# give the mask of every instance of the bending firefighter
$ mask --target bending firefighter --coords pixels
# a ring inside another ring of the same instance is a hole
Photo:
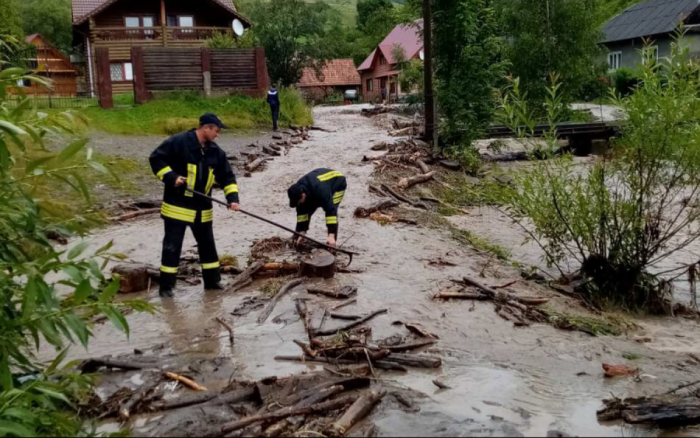
[[[311,218],[316,210],[320,207],[325,211],[328,234],[327,244],[335,247],[338,233],[338,212],[339,206],[343,199],[347,185],[345,177],[339,172],[329,169],[317,169],[306,175],[288,189],[288,194],[290,201],[290,207],[297,209],[297,222],[296,231],[303,234],[308,231]],[[304,239],[299,238],[298,242]]]
[[[186,230],[189,226],[197,242],[205,289],[224,289],[221,284],[220,265],[213,233],[213,213],[212,202],[205,198],[186,191],[187,188],[209,195],[215,180],[222,187],[231,209],[237,211],[239,207],[238,187],[235,176],[225,154],[214,141],[221,130],[226,128],[219,118],[212,114],[205,114],[200,119],[200,128],[173,136],[161,144],[150,156],[150,162],[153,172],[165,185],[164,195],[161,213],[165,226],[165,236],[163,242],[160,290],[161,297],[172,297],[179,265],[182,246]]]

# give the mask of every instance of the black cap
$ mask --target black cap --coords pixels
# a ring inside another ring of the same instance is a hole
[[[229,129],[221,120],[219,117],[212,113],[207,113],[203,115],[199,119],[200,126],[211,125],[215,125],[221,129]]]
[[[288,190],[288,194],[290,202],[290,207],[293,208],[297,207],[298,204],[301,199],[303,192],[302,187],[298,184],[293,184]]]

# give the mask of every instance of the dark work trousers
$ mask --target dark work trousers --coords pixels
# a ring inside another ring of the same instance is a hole
[[[186,230],[189,226],[197,242],[205,288],[221,281],[220,266],[213,233],[213,222],[188,224],[184,222],[168,219],[164,219],[165,235],[163,242],[161,277],[161,288],[172,289],[176,283],[177,270],[179,266],[182,247]]]
[[[279,113],[280,109],[279,106],[275,105],[271,105],[271,110],[273,125],[273,129],[276,130],[278,129],[278,125]]]

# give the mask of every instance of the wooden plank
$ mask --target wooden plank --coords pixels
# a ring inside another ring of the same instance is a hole
[[[131,57],[133,72],[133,85],[135,102],[137,105],[145,103],[150,100],[146,85],[143,61],[143,47],[133,47],[131,53]]]
[[[104,109],[110,109],[114,107],[110,65],[109,50],[108,48],[99,48],[95,50],[95,59],[98,83],[98,92],[100,107]]]

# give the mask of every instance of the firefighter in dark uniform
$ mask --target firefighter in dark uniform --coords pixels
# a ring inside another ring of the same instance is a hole
[[[296,231],[305,235],[309,228],[311,217],[320,206],[325,212],[328,233],[327,245],[335,247],[338,234],[338,214],[339,206],[343,199],[347,185],[346,179],[340,172],[329,169],[317,169],[306,175],[288,189],[290,207],[297,209],[297,222]],[[299,238],[298,243],[303,239]]]
[[[172,297],[177,275],[184,236],[189,225],[197,242],[205,289],[224,289],[221,284],[220,265],[213,233],[213,213],[212,202],[205,198],[186,191],[185,187],[209,195],[215,180],[223,190],[231,209],[238,212],[239,206],[238,188],[235,176],[225,154],[214,141],[222,129],[228,129],[215,114],[205,114],[200,119],[199,128],[173,136],[161,144],[150,156],[150,162],[153,172],[165,185],[161,214],[165,224],[165,235],[163,243],[160,290],[161,297]]]

